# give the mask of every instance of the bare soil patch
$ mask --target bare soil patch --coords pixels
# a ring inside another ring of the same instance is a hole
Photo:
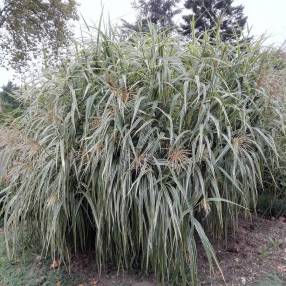
[[[240,219],[238,228],[235,234],[231,235],[228,240],[228,243],[219,241],[215,243],[215,248],[225,279],[226,285],[231,286],[252,285],[256,285],[257,281],[263,281],[265,277],[272,275],[279,277],[279,281],[285,281],[277,285],[286,285],[286,219],[281,217],[279,220],[269,220],[258,217],[254,217],[250,220]],[[210,285],[214,286],[225,285],[218,270],[213,277],[210,277],[209,270],[205,265],[203,258],[200,268],[201,285]],[[273,284],[266,284],[270,286],[277,286]]]
[[[252,220],[240,219],[238,228],[235,234],[229,236],[228,242],[222,241],[218,241],[214,243],[217,256],[220,262],[221,268],[224,274],[225,282],[224,282],[220,273],[217,269],[213,275],[210,274],[208,265],[202,250],[199,260],[200,286],[219,286],[228,285],[226,286],[260,285],[257,281],[264,281],[269,275],[273,275],[281,281],[285,281],[283,284],[274,284],[271,279],[269,284],[262,284],[267,286],[286,285],[286,218],[281,218],[277,220],[271,220],[253,216]],[[76,259],[71,270],[75,273],[81,273],[81,277],[85,277],[80,285],[107,286],[152,286],[159,285],[154,278],[139,276],[135,272],[134,274],[111,271],[100,276],[94,274],[96,270],[92,270],[89,262],[87,258]]]

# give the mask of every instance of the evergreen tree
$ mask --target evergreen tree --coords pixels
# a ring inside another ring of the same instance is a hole
[[[135,24],[131,24],[123,20],[124,24],[124,27],[130,29],[135,30],[144,29],[146,30],[148,26],[148,22],[155,24],[163,28],[169,28],[174,26],[173,17],[179,13],[181,9],[175,8],[179,0],[139,0],[134,2],[134,7],[138,12],[137,19]]]
[[[3,86],[2,87],[2,91],[0,91],[0,112],[2,112],[8,109],[8,110],[16,108],[19,106],[19,102],[17,100],[14,96],[14,94],[19,88],[14,84],[10,81],[9,81],[7,85]]]
[[[209,30],[216,27],[220,29],[222,38],[225,41],[229,41],[237,37],[240,37],[243,29],[246,23],[247,19],[243,14],[244,7],[241,5],[237,6],[233,6],[233,0],[186,0],[184,5],[186,9],[191,10],[191,14],[183,16],[184,24],[181,25],[181,30],[183,35],[187,36],[191,36],[192,32],[192,22],[194,18],[194,23],[195,32],[200,33],[204,31]],[[215,37],[216,31],[214,29],[213,33],[209,34],[213,37]]]

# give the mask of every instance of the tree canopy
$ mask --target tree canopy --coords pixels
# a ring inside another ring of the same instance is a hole
[[[58,53],[60,47],[64,46],[68,41],[71,32],[67,24],[69,20],[76,20],[78,17],[76,11],[77,4],[75,0],[69,0],[67,1],[61,0],[0,0],[0,46],[1,50],[0,61],[0,65],[5,66],[9,65],[15,68],[22,68],[32,57],[36,57],[43,48],[47,53],[55,55]]]
[[[230,40],[237,37],[240,37],[243,29],[246,23],[247,19],[243,14],[244,7],[241,5],[237,6],[233,6],[233,0],[186,0],[184,5],[186,9],[191,10],[190,14],[183,16],[184,23],[181,26],[181,30],[183,35],[187,36],[191,36],[192,32],[192,21],[194,18],[194,24],[195,32],[201,33],[201,32],[212,29],[216,27],[220,28],[222,39],[226,41]],[[213,38],[215,35],[215,31],[211,35]]]
[[[134,2],[133,7],[137,10],[138,14],[137,16],[137,20],[135,24],[131,24],[125,21],[124,22],[124,26],[133,30],[137,30],[141,24],[143,29],[147,27],[149,22],[165,28],[169,28],[174,26],[173,17],[181,11],[176,7],[179,0],[139,0]]]
[[[13,96],[14,92],[18,90],[18,87],[13,82],[9,81],[6,86],[2,86],[2,91],[0,91],[0,112],[2,112],[6,109],[16,108],[19,104],[19,103]]]

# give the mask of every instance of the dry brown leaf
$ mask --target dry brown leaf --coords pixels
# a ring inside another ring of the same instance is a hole
[[[55,269],[60,267],[61,263],[61,261],[60,260],[55,258],[50,266],[50,269]]]
[[[94,286],[98,286],[98,281],[94,278],[93,278],[89,280],[89,285]]]
[[[284,272],[285,274],[286,270],[286,265],[278,265],[277,268],[279,272]]]

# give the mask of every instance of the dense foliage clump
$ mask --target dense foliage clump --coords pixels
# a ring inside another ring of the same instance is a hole
[[[0,47],[1,47],[0,62],[1,67],[6,66],[10,66],[19,70],[26,66],[31,59],[43,56],[43,49],[46,56],[58,55],[60,48],[65,47],[69,43],[72,32],[68,25],[71,20],[77,20],[77,3],[73,0],[66,1],[60,0],[32,0],[4,0],[0,2],[0,24],[1,38]]]
[[[193,33],[193,28],[195,28],[195,31],[199,34],[205,31],[212,31],[209,33],[212,38],[215,38],[217,29],[218,27],[220,30],[221,38],[225,41],[229,41],[236,40],[241,37],[244,28],[247,22],[247,17],[244,16],[243,12],[244,8],[243,5],[235,6],[232,0],[186,0],[184,4],[185,8],[191,12],[187,15],[184,15],[183,18],[184,22],[181,26],[181,31],[183,35],[191,37]]]
[[[266,159],[266,153],[275,165],[276,159],[276,146],[271,133],[275,128],[279,128],[281,104],[268,91],[261,82],[265,70],[269,68],[265,51],[261,52],[259,43],[243,43],[231,45],[216,38],[216,45],[210,43],[207,32],[204,37],[186,44],[151,27],[149,34],[135,33],[128,39],[122,39],[118,36],[99,34],[98,40],[78,49],[78,53],[57,71],[47,72],[46,79],[28,88],[25,95],[27,110],[9,126],[1,128],[0,139],[0,164],[5,169],[1,180],[7,186],[4,190],[5,226],[8,248],[13,255],[13,246],[22,229],[33,227],[33,237],[37,235],[43,250],[68,262],[73,252],[93,249],[99,269],[110,264],[126,269],[134,268],[154,272],[160,279],[180,281],[180,285],[190,282],[197,283],[197,243],[201,243],[211,266],[217,262],[209,237],[222,237],[229,227],[235,226],[239,213],[249,214],[249,208],[256,205],[258,188],[263,182],[262,172],[271,165]],[[266,123],[271,113],[271,130]]]
[[[123,27],[128,30],[132,30],[136,31],[141,30],[148,30],[148,24],[149,22],[156,25],[161,28],[169,29],[170,30],[175,28],[175,26],[173,18],[180,13],[181,10],[176,7],[179,1],[180,0],[136,0],[133,5],[136,10],[138,11],[137,20],[135,24],[131,24],[124,20],[123,21]]]

